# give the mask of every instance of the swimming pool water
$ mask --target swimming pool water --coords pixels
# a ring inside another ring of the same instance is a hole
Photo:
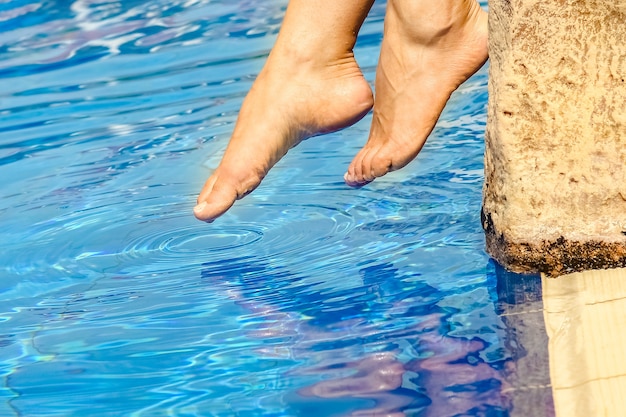
[[[58,1],[0,1],[0,193],[0,300],[0,416],[345,416],[349,415],[464,416],[508,416],[512,409],[507,380],[520,353],[498,310],[495,269],[485,252],[479,217],[482,181],[482,159],[488,72],[483,68],[454,95],[432,136],[414,164],[358,190],[343,184],[343,171],[367,137],[370,115],[350,129],[306,141],[288,154],[255,192],[213,224],[199,223],[191,214],[195,197],[226,144],[242,100],[263,63],[279,28],[286,2],[206,0]],[[377,2],[365,23],[355,53],[368,79],[372,83],[381,39],[385,2]]]

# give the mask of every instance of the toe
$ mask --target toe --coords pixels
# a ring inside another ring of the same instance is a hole
[[[368,183],[373,181],[377,176],[375,173],[374,166],[377,160],[377,155],[380,149],[370,149],[367,153],[362,160],[361,165],[361,179],[364,183]]]
[[[235,201],[244,197],[255,189],[260,183],[266,171],[262,169],[258,170],[252,169],[241,176],[242,169],[232,170],[221,166],[206,182],[197,200],[197,204],[194,208],[194,213],[195,217],[202,221],[211,222],[223,214],[232,207]]]
[[[364,179],[363,170],[363,162],[368,153],[368,149],[369,148],[365,147],[355,156],[348,169],[344,177],[346,184],[353,187],[359,187],[364,185],[370,182]]]
[[[383,149],[381,148],[375,155],[368,161],[370,174],[372,178],[376,178],[381,177],[394,170],[398,168],[394,160],[393,156],[389,153],[387,149]]]
[[[211,222],[224,213],[232,206],[237,199],[238,195],[236,188],[230,184],[220,180],[219,174],[213,174],[207,181],[197,200],[197,205],[193,208],[195,218],[204,221]]]
[[[365,185],[386,174],[391,170],[392,162],[386,153],[384,147],[374,145],[370,144],[365,146],[356,156],[350,166],[344,178],[348,185],[357,187]]]

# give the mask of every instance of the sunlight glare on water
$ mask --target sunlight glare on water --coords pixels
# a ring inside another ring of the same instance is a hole
[[[510,409],[504,370],[514,368],[517,353],[507,345],[505,324],[497,314],[493,266],[484,252],[479,219],[487,72],[485,67],[456,93],[421,155],[409,166],[356,191],[343,184],[343,171],[366,139],[371,115],[347,130],[306,141],[283,158],[258,189],[212,225],[200,223],[191,214],[196,195],[224,149],[242,101],[263,64],[279,28],[287,1],[137,0],[0,1],[0,131],[1,224],[0,263],[0,416],[345,416],[358,412],[362,414],[507,416]],[[385,2],[377,2],[364,26],[355,53],[368,81],[372,84],[381,40]]]

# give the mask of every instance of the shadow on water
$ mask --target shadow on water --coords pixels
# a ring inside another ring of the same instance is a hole
[[[420,280],[406,280],[391,263],[381,263],[361,269],[359,273],[360,286],[338,293],[307,285],[307,279],[268,264],[250,264],[244,258],[224,265],[206,264],[201,276],[213,288],[222,290],[244,311],[246,336],[258,340],[260,346],[255,352],[258,358],[279,357],[292,359],[294,366],[276,376],[286,388],[279,395],[288,415],[346,416],[492,416],[553,415],[552,400],[547,372],[547,340],[541,314],[541,284],[539,276],[513,275],[491,261],[486,269],[494,313],[503,331],[497,339],[481,336],[480,332],[463,336],[454,334],[454,308],[438,305],[448,294]],[[538,406],[545,414],[536,414]]]

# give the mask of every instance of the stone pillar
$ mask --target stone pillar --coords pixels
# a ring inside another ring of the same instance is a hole
[[[489,98],[485,158],[485,181],[482,218],[488,253],[506,267],[515,272],[542,272],[553,276],[575,271],[626,266],[626,0],[489,0],[490,58]]]

